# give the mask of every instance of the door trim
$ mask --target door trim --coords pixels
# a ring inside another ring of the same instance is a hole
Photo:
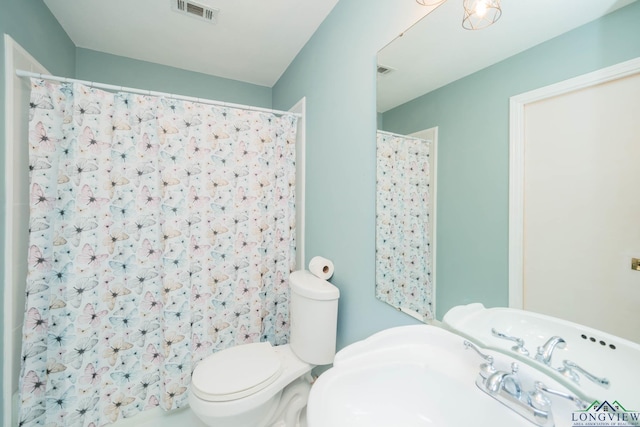
[[[509,271],[509,308],[523,309],[523,293],[524,255],[523,249],[524,241],[524,147],[525,142],[524,131],[525,108],[527,104],[579,90],[640,73],[640,57],[570,79],[511,97],[509,117],[510,128],[509,133],[509,255],[508,259]]]
[[[14,212],[15,207],[28,205],[28,194],[16,194],[14,183],[22,179],[20,173],[28,163],[28,146],[24,136],[25,130],[20,126],[29,109],[27,103],[19,109],[14,108],[21,86],[30,84],[16,75],[16,68],[34,72],[49,74],[48,70],[7,34],[4,35],[5,136],[4,162],[5,170],[5,192],[6,198],[4,230],[5,235],[4,246],[4,271],[2,275],[4,289],[3,344],[4,353],[3,360],[3,406],[1,411],[3,415],[0,424],[8,426],[16,419],[13,396],[19,386],[14,379],[15,373],[20,371],[20,349],[15,341],[16,334],[21,333],[24,310],[17,302],[20,294],[24,294],[26,284],[24,272],[19,270],[20,259],[24,259],[27,253],[15,253],[14,248],[17,243],[26,246],[27,232],[29,217],[21,217]]]

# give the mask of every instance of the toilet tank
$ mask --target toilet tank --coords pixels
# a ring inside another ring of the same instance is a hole
[[[314,365],[325,365],[333,362],[336,348],[337,316],[338,307],[339,289],[327,281],[320,279],[304,269],[291,273],[289,282],[291,290],[290,309],[290,346],[293,351],[301,360]]]

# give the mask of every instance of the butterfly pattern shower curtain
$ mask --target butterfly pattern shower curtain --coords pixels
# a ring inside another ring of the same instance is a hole
[[[295,263],[295,146],[296,118],[128,93],[111,93],[77,84],[59,84],[32,79],[30,122],[30,233],[25,321],[23,331],[23,360],[20,385],[20,425],[73,426],[100,426],[157,406],[167,410],[185,405],[193,364],[211,353],[235,345],[259,341],[284,344],[288,337],[288,276]]]
[[[433,319],[435,314],[433,284],[431,276],[431,258],[430,213],[431,209],[430,168],[429,156],[431,144],[426,140],[383,132],[377,132],[376,236],[376,297],[395,307],[410,310],[429,320]]]

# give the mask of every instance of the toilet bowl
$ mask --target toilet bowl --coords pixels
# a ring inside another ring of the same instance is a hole
[[[217,353],[202,361],[196,368],[199,372],[194,371],[189,398],[190,407],[205,424],[218,427],[265,427],[280,422],[290,422],[293,427],[297,425],[301,410],[305,407],[311,384],[311,370],[314,366],[302,361],[294,354],[289,345],[272,347],[270,343],[256,343],[237,346]],[[218,377],[218,381],[210,380]]]
[[[210,355],[197,364],[193,372],[189,395],[189,403],[192,410],[206,425],[218,427],[304,427],[300,421],[302,412],[306,405],[312,381],[311,371],[315,366],[332,363],[335,353],[338,289],[330,283],[320,279],[306,271],[295,271],[290,276],[291,295],[290,306],[290,345],[274,346],[267,342],[246,344],[229,348]]]

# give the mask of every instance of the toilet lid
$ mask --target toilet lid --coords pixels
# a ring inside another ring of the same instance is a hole
[[[192,392],[201,399],[208,401],[228,401],[242,398],[257,392],[273,382],[280,374],[282,370],[281,359],[269,342],[236,346],[218,352],[202,360],[195,368],[192,378]]]

